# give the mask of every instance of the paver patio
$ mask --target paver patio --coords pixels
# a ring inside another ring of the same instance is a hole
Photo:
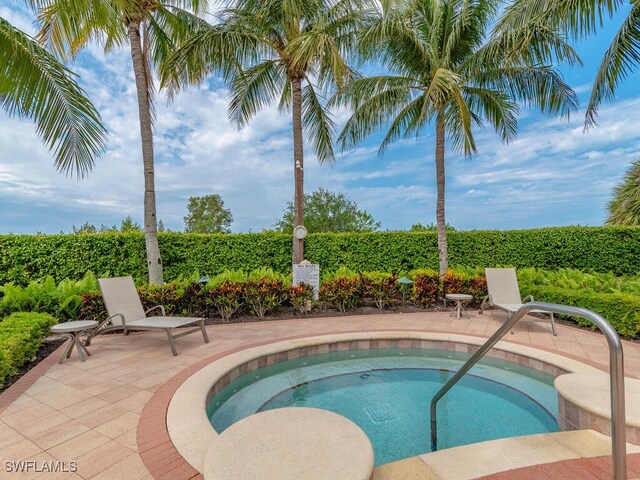
[[[0,469],[0,478],[125,479],[154,479],[139,452],[144,450],[147,463],[151,457],[144,438],[167,432],[163,422],[138,433],[138,423],[142,412],[159,388],[185,369],[213,355],[258,344],[320,334],[394,330],[446,332],[485,337],[493,333],[505,319],[505,313],[490,310],[481,316],[472,310],[470,319],[449,318],[449,312],[429,312],[313,318],[211,326],[207,327],[211,343],[203,344],[202,339],[192,334],[177,341],[179,356],[171,356],[165,334],[149,332],[100,336],[95,339],[90,348],[92,355],[85,363],[73,356],[62,365],[55,364],[61,352],[54,352],[49,360],[0,396],[0,447],[2,462],[24,460],[77,462],[76,473],[23,472],[15,473]],[[578,359],[604,370],[608,370],[608,351],[605,339],[600,334],[558,324],[558,336],[553,338],[546,323],[522,322],[516,328],[515,334],[506,336],[505,341],[525,344]],[[625,376],[640,378],[640,344],[624,341]],[[166,465],[167,471],[184,467],[182,460],[177,458]],[[24,392],[19,393],[32,378],[37,378]]]

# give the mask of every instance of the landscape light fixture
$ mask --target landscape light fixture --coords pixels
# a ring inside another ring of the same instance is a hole
[[[398,285],[399,284],[402,295],[402,304],[404,307],[405,303],[405,299],[408,287],[413,284],[413,281],[409,278],[405,276],[403,276],[397,280]]]
[[[204,291],[203,297],[204,301],[204,314],[206,319],[210,318],[209,317],[209,314],[207,298],[207,291],[205,287],[207,283],[209,283],[211,279],[209,277],[203,276],[196,281]]]

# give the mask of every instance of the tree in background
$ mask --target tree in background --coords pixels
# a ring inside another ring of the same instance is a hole
[[[336,193],[320,188],[310,194],[304,194],[305,225],[309,233],[328,232],[363,232],[374,231],[380,228],[380,224],[368,212],[358,209],[357,203],[347,198],[343,193]],[[288,202],[282,218],[275,223],[274,228],[284,233],[292,233],[294,225],[294,206],[292,202]]]
[[[133,220],[131,216],[127,216],[126,218],[122,220],[120,228],[120,232],[125,233],[139,233],[143,232],[143,227],[139,224]]]
[[[363,7],[366,0],[234,0],[226,3],[230,6],[219,13],[220,22],[196,31],[169,60],[163,73],[163,85],[167,85],[171,91],[204,81],[209,74],[215,71],[221,72],[230,85],[229,117],[233,124],[243,127],[262,109],[277,101],[280,111],[292,113],[295,225],[304,225],[303,214],[304,177],[303,133],[312,146],[320,163],[332,164],[335,160],[332,140],[334,124],[330,113],[324,104],[321,92],[328,87],[342,88],[354,75],[347,62],[347,56],[353,49],[356,30],[365,11]],[[294,238],[292,261],[297,264],[304,259],[303,240]]]
[[[98,233],[98,230],[95,225],[85,222],[84,224],[79,227],[74,226],[73,224],[71,233],[78,235],[90,234],[94,234]],[[65,233],[61,231],[61,235]]]
[[[608,205],[609,216],[606,221],[606,225],[617,225],[640,226],[640,158],[632,163],[632,165],[626,172],[623,179],[615,188],[613,198]]]
[[[141,225],[134,221],[131,216],[128,216],[122,220],[120,227],[114,225],[110,227],[103,224],[98,229],[94,225],[87,222],[79,227],[73,226],[72,229],[72,234],[84,234],[109,233],[142,233],[143,229]]]
[[[102,125],[100,116],[90,101],[74,79],[74,74],[27,34],[16,28],[4,19],[0,17],[0,108],[10,115],[32,118],[37,126],[37,132],[47,147],[54,152],[54,164],[59,171],[83,177],[93,168],[95,158],[102,154],[106,141],[106,131]]]
[[[410,228],[410,231],[437,231],[437,225],[433,223],[431,223],[425,226],[420,223],[415,223],[417,224],[413,224]],[[447,223],[446,226],[446,230],[449,231],[456,231],[456,229]]]
[[[381,144],[381,153],[394,141],[412,136],[419,136],[430,124],[435,127],[436,213],[440,274],[446,273],[448,266],[445,211],[445,141],[449,141],[449,148],[470,157],[477,152],[473,130],[488,122],[505,142],[513,140],[517,132],[518,102],[540,107],[544,113],[566,114],[577,108],[577,97],[552,66],[539,62],[533,54],[509,55],[498,42],[488,36],[490,27],[495,23],[501,2],[497,0],[388,0],[380,2],[379,13],[359,35],[361,53],[365,60],[382,61],[392,74],[362,78],[354,81],[335,99],[335,105],[350,107],[353,111],[338,139],[343,148],[351,148],[373,132],[388,125],[388,130]]]
[[[38,38],[62,56],[74,56],[89,43],[97,41],[104,47],[105,53],[120,45],[129,45],[136,89],[144,178],[144,228],[149,284],[163,284],[163,267],[158,243],[154,162],[153,128],[154,110],[154,90],[152,68],[161,64],[182,35],[202,20],[182,8],[189,8],[196,13],[205,7],[206,1],[194,0],[147,0],[143,1],[121,0],[98,1],[90,0],[29,0],[30,5],[39,10],[38,18],[41,28]]]
[[[205,234],[218,233],[230,233],[230,229],[233,219],[230,209],[225,209],[221,196],[217,194],[197,197],[190,197],[187,205],[188,215],[184,217],[185,225],[185,231],[189,233],[201,233]]]

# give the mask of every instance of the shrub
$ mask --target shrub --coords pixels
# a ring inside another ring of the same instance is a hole
[[[551,286],[560,288],[588,290],[603,293],[627,293],[635,295],[640,295],[640,275],[630,276],[616,276],[612,273],[584,272],[574,269],[560,269],[552,271],[535,268],[519,269],[517,273],[520,282],[528,284]]]
[[[178,286],[175,293],[177,297],[177,306],[176,310],[179,314],[194,317],[205,317],[208,312],[206,308],[207,299],[206,298],[207,292],[205,286],[195,282],[187,282]]]
[[[244,300],[246,276],[242,271],[232,271],[228,270],[218,275],[207,285],[208,293],[207,297],[213,307],[217,310],[224,321],[228,321],[233,315],[239,313],[244,304]]]
[[[4,385],[7,379],[17,373],[20,367],[35,355],[43,340],[49,333],[51,327],[58,321],[48,314],[38,313],[17,312],[12,314],[0,322],[0,388]]]
[[[287,293],[284,286],[284,281],[282,275],[276,274],[271,268],[260,268],[249,273],[248,280],[244,286],[244,294],[245,300],[253,314],[260,318],[264,318],[267,312],[272,310],[282,305],[287,298]]]
[[[564,304],[589,309],[599,314],[608,321],[619,334],[631,338],[636,337],[640,331],[640,297],[622,293],[601,293],[589,291],[526,284],[521,286],[521,290],[527,294],[533,295],[536,301]],[[597,327],[587,320],[580,318],[576,318],[577,323],[582,326],[589,326],[595,329]]]
[[[462,271],[448,270],[446,274],[442,276],[441,280],[443,297],[448,293],[455,293],[468,294],[473,296],[473,302],[478,303],[488,294],[484,274],[480,274],[473,272],[471,274]]]
[[[314,300],[314,288],[311,284],[301,283],[295,286],[293,285],[288,285],[287,291],[289,303],[300,313],[305,314],[309,312]]]
[[[342,313],[349,309],[356,307],[362,295],[360,279],[359,275],[343,267],[332,273],[326,274],[321,284],[319,294],[321,301],[334,306]]]
[[[409,277],[413,280],[412,291],[412,301],[418,306],[422,308],[435,304],[438,298],[440,290],[440,280],[439,273],[433,270],[422,269],[409,272]]]
[[[77,318],[82,302],[82,293],[98,290],[97,280],[94,274],[87,272],[82,280],[76,282],[65,278],[57,286],[53,277],[49,276],[40,281],[32,281],[25,287],[16,286],[10,283],[0,287],[0,292],[2,296],[0,300],[0,316],[8,315],[14,312],[23,311],[29,311],[47,313],[54,316],[62,321],[66,321]]]
[[[241,271],[227,271],[214,277],[204,289],[193,281],[196,276],[160,286],[143,286],[138,289],[144,306],[149,307],[164,303],[168,314],[202,316],[207,311],[218,311],[225,322],[246,309],[260,318],[270,311],[288,303],[301,312],[306,312],[308,303],[313,299],[313,289],[307,285],[292,286],[279,274],[270,269],[253,270],[249,275]],[[584,273],[571,269],[548,271],[540,269],[520,269],[518,275],[522,295],[533,294],[537,300],[573,305],[593,310],[608,320],[621,335],[635,337],[640,330],[640,297],[634,294],[640,286],[640,276],[616,277],[612,275],[592,272]],[[326,305],[331,305],[343,312],[369,302],[381,309],[399,300],[400,287],[394,274],[378,272],[357,273],[342,267],[335,272],[325,273],[320,290],[320,300]],[[441,296],[447,293],[470,293],[478,304],[486,294],[486,280],[479,269],[457,267],[441,277],[436,271],[425,269],[408,272],[414,283],[410,285],[412,302],[423,308],[436,304]],[[0,301],[5,308],[29,305],[35,308],[49,308],[60,312],[61,302],[47,303],[42,301],[42,291],[51,291],[51,280],[46,279],[28,288],[4,286],[3,291],[10,293]],[[100,293],[89,291],[81,295],[81,304],[76,318],[102,320],[107,316]],[[36,291],[36,300],[16,300],[26,291]],[[68,283],[64,280],[56,289]]]
[[[150,309],[158,305],[164,305],[166,315],[179,315],[188,313],[180,308],[181,304],[185,302],[184,289],[180,289],[178,283],[168,283],[161,285],[142,285],[137,288],[138,294],[145,311]],[[162,314],[159,308],[149,314],[158,316]]]
[[[373,302],[377,308],[382,309],[395,303],[400,299],[400,292],[397,283],[397,276],[389,273],[377,272],[364,272],[361,276],[361,282],[364,298]]]
[[[81,296],[81,306],[79,310],[78,318],[99,321],[106,318],[108,316],[101,293],[88,292]]]

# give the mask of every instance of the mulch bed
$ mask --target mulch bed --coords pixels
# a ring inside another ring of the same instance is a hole
[[[406,313],[411,313],[429,311],[440,311],[449,310],[439,306],[426,309],[418,308],[412,305],[388,307],[382,310],[372,306],[367,306],[349,310],[345,312],[340,312],[335,309],[326,308],[322,309],[314,309],[306,314],[303,314],[292,308],[279,310],[274,312],[269,312],[267,316],[262,319],[252,315],[243,315],[235,316],[229,321],[225,321],[219,317],[208,318],[204,321],[206,325],[213,325],[243,323],[248,323],[285,320],[293,319],[316,318],[339,317],[345,317],[359,315],[372,315]],[[216,312],[210,312],[211,315]]]

